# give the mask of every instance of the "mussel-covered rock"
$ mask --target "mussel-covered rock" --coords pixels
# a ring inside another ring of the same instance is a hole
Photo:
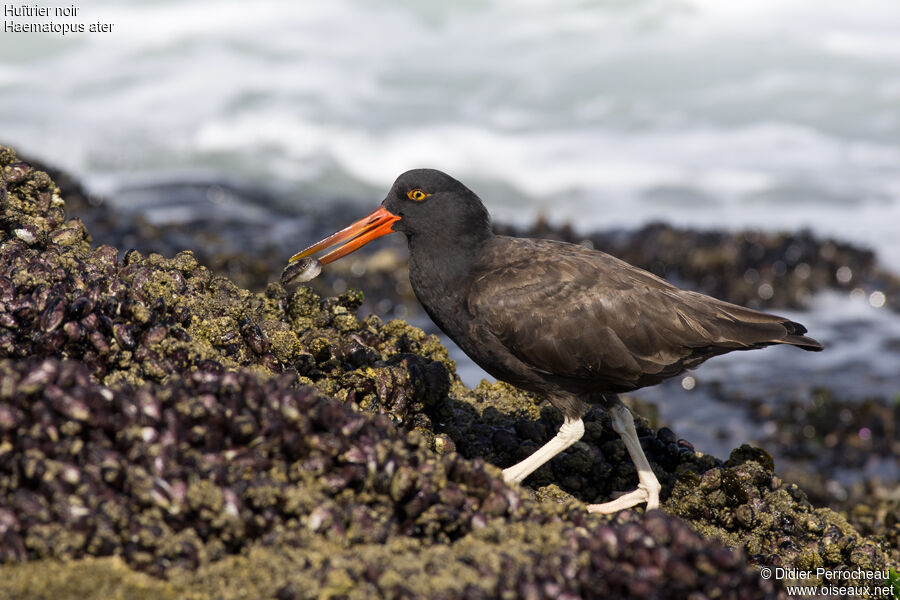
[[[636,484],[635,471],[603,412],[587,415],[585,439],[530,476],[541,502],[523,488],[506,486],[495,466],[512,465],[555,434],[561,417],[534,397],[499,383],[465,389],[439,340],[405,323],[355,315],[363,298],[356,291],[324,299],[302,285],[289,292],[275,282],[256,294],[210,272],[190,253],[119,252],[111,246],[94,247],[82,220],[67,217],[59,190],[48,177],[0,147],[0,202],[3,206],[0,252],[0,597],[67,597],[72,587],[106,593],[113,587],[123,596],[196,597],[436,597],[778,597],[777,586],[748,564],[744,547],[758,563],[775,564],[772,555],[797,564],[880,566],[885,556],[833,514],[813,511],[800,491],[777,480],[761,454],[727,464],[699,453],[669,430],[654,432],[639,419],[638,434],[664,486],[665,509],[685,517],[625,512],[611,520],[587,514],[574,499],[601,501]],[[689,525],[726,540],[736,552],[694,532]],[[130,568],[173,579],[168,582],[137,578]],[[44,558],[73,560],[46,568]],[[823,541],[816,547],[805,531],[815,531]]]
[[[685,590],[716,590],[727,580],[730,585],[752,586],[762,598],[775,590],[743,564],[741,557],[702,540],[676,520],[658,513],[649,524],[631,523],[636,532],[605,526],[606,544],[595,543],[597,532],[586,529],[588,516],[574,503],[563,509],[564,522],[503,482],[497,470],[453,454],[430,453],[421,436],[407,436],[381,415],[365,416],[309,387],[294,388],[292,375],[262,380],[251,371],[225,372],[213,366],[164,384],[144,384],[138,392],[125,383],[114,390],[90,381],[88,369],[72,361],[28,359],[0,362],[0,375],[15,392],[0,404],[13,417],[5,418],[0,445],[12,445],[19,461],[0,461],[0,480],[20,482],[2,489],[9,506],[0,512],[0,554],[5,560],[120,555],[137,569],[164,576],[172,569],[197,569],[224,552],[239,552],[248,544],[274,545],[305,539],[315,547],[330,540],[350,539],[354,545],[397,544],[401,538],[443,543],[469,539],[454,552],[489,551],[499,540],[519,544],[538,531],[548,540],[544,559],[535,563],[522,554],[476,587],[486,593],[517,589],[521,582],[502,575],[509,568],[530,580],[581,596],[616,569],[624,556],[680,540],[678,552],[651,552],[646,559],[656,574],[647,580],[656,586],[670,580],[668,569],[695,573],[697,560],[717,560],[715,576],[693,576],[676,584]],[[80,422],[77,447],[67,446],[65,432],[57,432],[49,445],[35,427],[44,412],[25,409],[44,405],[54,408],[60,416]],[[560,582],[550,570],[532,569],[546,560],[582,565]],[[636,582],[620,580],[606,589],[628,591]],[[501,532],[507,523],[513,537],[485,535],[486,530]],[[515,523],[527,524],[532,533],[517,529]],[[394,587],[385,581],[383,594]]]

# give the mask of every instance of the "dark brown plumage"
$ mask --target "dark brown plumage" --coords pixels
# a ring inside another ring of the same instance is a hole
[[[428,276],[411,264],[413,287],[432,319],[472,358],[495,377],[535,392],[552,393],[557,387],[574,394],[626,392],[661,382],[722,353],[785,343],[819,351],[823,346],[804,335],[805,327],[789,320],[721,301],[699,293],[679,289],[663,280],[604,253],[567,243],[495,236],[483,247],[480,259],[463,286],[438,287],[418,282]]]
[[[401,174],[377,212],[295,256],[292,261],[348,239],[347,245],[321,258],[323,265],[392,230],[405,233],[410,245],[410,280],[417,297],[434,322],[488,373],[517,387],[543,394],[564,413],[565,421],[559,435],[531,457],[503,471],[509,480],[519,481],[583,435],[582,417],[588,404],[599,403],[611,411],[614,427],[622,436],[639,472],[639,489],[614,502],[589,507],[601,511],[617,510],[646,500],[650,509],[657,505],[659,486],[640,448],[631,418],[616,394],[659,383],[720,354],[784,343],[815,351],[824,348],[798,322],[738,306],[695,292],[682,290],[653,275],[605,253],[562,242],[497,236],[492,233],[488,214],[479,198],[461,183],[438,171],[422,169]]]

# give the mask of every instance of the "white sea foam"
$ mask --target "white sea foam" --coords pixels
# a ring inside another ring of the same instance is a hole
[[[583,227],[637,225],[656,218],[700,226],[805,227],[875,247],[887,265],[900,265],[900,84],[900,5],[894,0],[798,0],[648,0],[617,2],[479,0],[465,3],[341,0],[325,3],[224,3],[205,0],[177,4],[140,1],[87,0],[81,3],[80,21],[113,21],[113,33],[76,36],[13,34],[0,36],[0,138],[64,166],[93,182],[140,173],[217,170],[233,177],[273,180],[324,192],[357,195],[361,204],[374,202],[400,171],[421,165],[442,168],[485,192],[498,219],[528,221],[540,210]]]

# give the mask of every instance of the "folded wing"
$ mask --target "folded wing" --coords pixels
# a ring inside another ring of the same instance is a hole
[[[606,391],[626,391],[653,384],[691,368],[715,355],[777,344],[792,344],[808,350],[822,350],[821,344],[805,336],[804,326],[784,318],[741,307],[699,293],[682,290],[655,276],[604,253],[569,244],[544,240],[500,238],[490,252],[506,254],[505,269],[472,278],[467,298],[470,315],[491,332],[516,357],[534,369],[559,377],[595,382]]]

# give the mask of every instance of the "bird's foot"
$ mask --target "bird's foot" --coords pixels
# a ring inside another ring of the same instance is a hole
[[[655,486],[641,483],[636,490],[625,494],[612,501],[600,504],[591,504],[587,506],[587,510],[592,513],[611,514],[629,508],[638,504],[646,502],[646,510],[651,510],[659,508],[659,492],[660,490],[658,482]]]
[[[520,468],[522,463],[518,463],[517,465],[504,469],[502,473],[505,483],[517,483],[522,481],[525,477],[524,470]]]

